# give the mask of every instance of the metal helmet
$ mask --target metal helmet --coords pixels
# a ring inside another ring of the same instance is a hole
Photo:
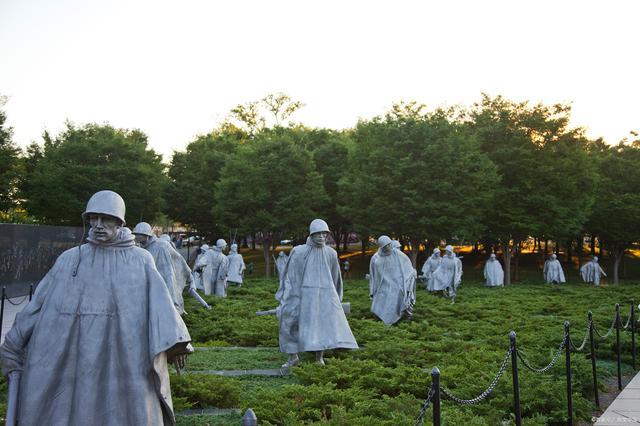
[[[97,214],[103,214],[115,217],[121,220],[123,227],[125,224],[125,203],[121,196],[115,192],[108,190],[102,190],[92,195],[87,203],[86,209],[82,214],[83,219],[87,215],[92,213]]]
[[[377,242],[379,247],[382,248],[392,243],[392,242],[391,238],[385,235],[383,235],[379,237]]]
[[[164,234],[160,235],[159,239],[169,242],[171,242],[171,239],[169,235],[167,234]]]
[[[452,245],[448,245],[445,247],[445,251],[447,251],[451,253],[454,253],[454,249]]]
[[[200,248],[203,252],[209,250],[209,246],[207,244],[203,244]]]
[[[495,253],[491,253],[490,256],[491,259],[495,259],[496,258],[496,254]]]
[[[440,254],[441,252],[439,247],[437,247],[433,249],[433,254],[437,254],[436,253]]]
[[[216,247],[220,249],[224,249],[227,245],[226,241],[223,239],[218,239],[216,242]]]
[[[280,257],[284,257],[285,255],[286,254],[282,251],[280,251],[278,256]]]
[[[394,248],[402,248],[402,244],[397,240],[392,240],[393,249]]]
[[[320,232],[330,232],[328,225],[324,220],[320,219],[314,219],[310,224],[309,229],[309,233],[312,234]]]
[[[231,245],[231,250],[233,251],[237,251],[238,245],[234,243],[234,244]]]
[[[593,256],[593,259],[591,259],[595,262],[598,262],[598,257],[597,256]]]
[[[151,237],[154,236],[151,226],[148,223],[144,222],[139,222],[134,228],[132,232],[133,234],[137,234],[144,235]]]

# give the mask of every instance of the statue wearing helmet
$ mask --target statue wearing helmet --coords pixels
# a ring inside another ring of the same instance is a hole
[[[238,247],[235,243],[231,245],[229,254],[227,256],[229,264],[228,269],[228,282],[234,283],[241,287],[243,280],[243,275],[246,268],[242,255],[238,253]]]
[[[229,262],[227,256],[223,253],[228,243],[223,239],[218,239],[215,246],[206,252],[206,267],[203,273],[203,280],[204,290],[206,295],[214,295],[218,297],[226,297],[227,293],[227,278],[229,266]]]
[[[370,295],[372,299],[371,311],[387,325],[395,324],[403,317],[411,317],[415,300],[416,273],[410,259],[401,251],[396,248],[396,244],[387,235],[382,235],[378,240],[379,249],[377,255],[371,259],[369,276],[370,286]]]
[[[445,248],[445,253],[432,276],[433,280],[433,287],[434,291],[445,291],[452,300],[452,304],[455,299],[457,289],[461,282],[462,272],[462,265],[461,258],[458,258],[455,254],[453,246],[447,245]]]
[[[173,254],[174,250],[170,243],[163,239],[157,238],[153,232],[151,226],[146,222],[140,222],[134,228],[133,233],[140,246],[151,253],[157,269],[162,277],[172,298],[174,305],[180,314],[184,314],[184,302],[182,294],[184,286],[182,264],[176,264],[177,259]],[[180,257],[182,257],[179,253],[175,253]]]
[[[10,379],[10,389],[19,383],[21,390],[8,393],[18,398],[9,400],[8,411],[14,417],[6,420],[14,425],[16,416],[21,424],[99,424],[110,425],[133,424],[175,424],[172,405],[167,362],[183,366],[186,355],[191,352],[189,332],[174,307],[166,287],[149,253],[135,245],[133,235],[125,225],[125,203],[114,191],[100,191],[91,197],[82,215],[91,225],[86,243],[62,253],[52,268],[39,284],[33,298],[19,314],[0,349],[3,371]]]
[[[335,250],[325,244],[329,233],[329,228],[326,222],[320,219],[314,219],[309,226],[310,234],[305,244],[294,247],[290,254],[282,275],[276,297],[280,304],[277,310],[279,321],[279,342],[281,351],[288,354],[289,358],[284,367],[290,367],[299,363],[298,352],[315,352],[317,363],[324,364],[323,354],[326,349],[338,348],[357,349],[358,345],[352,333],[341,305],[343,289],[339,261]]]

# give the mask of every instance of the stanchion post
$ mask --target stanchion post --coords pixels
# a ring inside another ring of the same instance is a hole
[[[596,361],[595,344],[593,327],[592,312],[590,311],[588,312],[589,330],[589,334],[591,353],[591,359],[593,380],[594,390],[594,397],[596,406],[599,407],[599,400],[597,378]]]
[[[632,359],[632,364],[634,371],[637,369],[636,358],[635,331],[635,327],[636,323],[635,316],[635,302],[632,298],[631,303],[630,321],[631,329],[631,337]]]
[[[441,426],[441,416],[440,383],[440,372],[438,368],[434,367],[431,372],[432,380],[433,397],[432,401],[433,405],[433,426]]]
[[[514,402],[515,420],[516,426],[521,426],[522,422],[521,416],[521,412],[519,394],[518,367],[517,362],[517,356],[516,335],[515,331],[511,331],[509,335],[511,347],[512,369],[513,394],[514,398]]]
[[[566,374],[567,392],[567,411],[568,419],[567,424],[570,426],[573,424],[573,418],[572,414],[573,410],[572,403],[572,383],[571,364],[570,331],[570,325],[569,321],[565,321],[564,325],[565,335],[564,337],[565,341]]]
[[[29,301],[33,300],[32,299],[33,293],[33,285],[31,282],[29,289]]]
[[[621,370],[621,366],[620,333],[620,316],[619,305],[617,302],[615,306],[616,314],[615,318],[616,340],[616,345],[617,363],[618,385],[618,389],[622,391]]]
[[[0,306],[0,330],[2,330],[3,319],[4,315],[4,310],[6,294],[6,286],[3,286],[2,289],[1,299]]]

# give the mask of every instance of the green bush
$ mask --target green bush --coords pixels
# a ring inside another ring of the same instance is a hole
[[[238,407],[242,388],[236,380],[221,376],[193,374],[195,375],[171,375],[171,382],[172,398],[181,405],[180,409],[193,408],[204,408],[208,407],[229,408]],[[175,411],[181,411],[177,407]]]

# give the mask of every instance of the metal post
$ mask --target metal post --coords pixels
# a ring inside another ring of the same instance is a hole
[[[595,344],[593,327],[592,316],[592,312],[590,311],[588,312],[589,330],[589,334],[591,353],[592,372],[594,389],[594,397],[596,406],[599,407],[599,400],[597,378],[596,361]]]
[[[636,322],[635,317],[635,302],[632,298],[631,303],[630,323],[631,327],[631,336],[632,358],[632,364],[634,371],[637,369],[636,358],[635,331],[635,326]]]
[[[33,293],[33,284],[30,284],[29,293],[29,301],[33,300],[32,299]]]
[[[514,402],[515,420],[516,426],[521,426],[522,424],[520,403],[519,394],[518,370],[517,363],[517,354],[516,339],[516,335],[515,331],[511,331],[509,334],[511,345],[512,371],[513,393],[514,398]]]
[[[433,405],[433,426],[441,426],[440,393],[440,372],[438,368],[434,367],[431,372],[432,380],[433,397],[432,401]]]
[[[618,389],[622,391],[621,370],[620,335],[620,318],[619,305],[617,302],[615,306],[616,314],[615,320],[616,338],[616,345],[617,363],[618,385]]]
[[[3,286],[2,288],[2,292],[0,306],[0,331],[2,328],[4,312],[5,301],[6,295],[6,286]]]
[[[570,353],[571,355],[570,340],[570,323],[567,321],[566,320],[564,324],[565,336],[564,335],[565,342],[565,348],[566,370],[567,392],[567,411],[568,417],[567,424],[570,426],[573,424],[573,418],[572,411],[573,413],[572,400],[572,383],[571,364],[571,360]]]

